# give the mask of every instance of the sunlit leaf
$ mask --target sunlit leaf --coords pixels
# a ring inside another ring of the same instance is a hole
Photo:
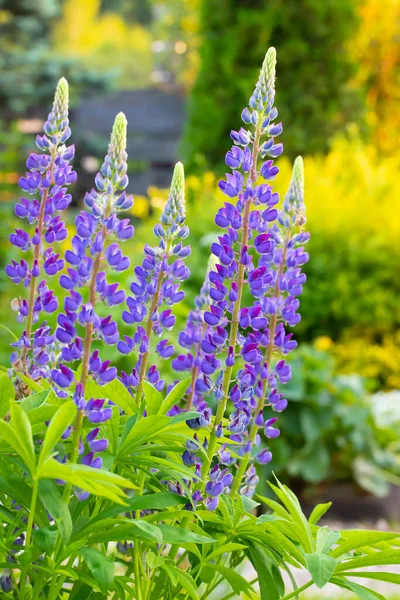
[[[319,588],[323,588],[330,580],[335,570],[337,563],[336,559],[331,556],[316,552],[318,553],[308,554],[306,556],[306,565],[314,582]]]

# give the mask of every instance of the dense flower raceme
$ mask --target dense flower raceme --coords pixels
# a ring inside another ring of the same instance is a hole
[[[171,330],[175,324],[175,317],[172,311],[173,306],[183,300],[184,294],[179,285],[189,276],[189,271],[183,261],[190,253],[190,246],[185,246],[183,242],[190,233],[185,223],[184,174],[183,164],[177,163],[174,170],[169,197],[159,222],[154,226],[154,233],[159,239],[159,244],[155,246],[146,245],[144,249],[144,257],[141,265],[134,268],[135,280],[131,285],[131,295],[127,299],[127,308],[122,315],[123,320],[135,328],[132,336],[127,335],[116,344],[121,353],[128,354],[135,350],[140,354],[136,365],[129,374],[122,373],[122,379],[129,389],[135,390],[136,402],[140,402],[143,389],[143,381],[145,377],[159,390],[163,390],[164,384],[155,365],[148,366],[151,336],[163,337],[164,332]],[[174,346],[165,337],[156,344],[156,351],[161,359],[170,359],[174,353]]]
[[[58,301],[52,290],[48,287],[46,279],[55,275],[63,268],[64,262],[53,246],[67,237],[67,231],[60,215],[71,203],[71,196],[67,191],[67,186],[76,180],[76,174],[72,169],[70,162],[74,155],[74,147],[65,145],[71,134],[68,117],[68,85],[66,79],[61,79],[57,86],[52,110],[44,126],[44,135],[36,137],[36,145],[40,153],[31,153],[26,163],[28,171],[19,181],[20,189],[29,197],[24,197],[16,204],[15,211],[16,216],[27,221],[31,228],[29,232],[17,227],[10,237],[11,244],[23,252],[33,251],[32,262],[28,259],[13,260],[6,268],[6,272],[15,284],[23,283],[27,291],[26,296],[13,302],[12,306],[18,313],[18,321],[25,323],[25,330],[15,346],[15,350],[11,359],[15,369],[33,377],[46,377],[55,359],[55,337],[45,321],[34,330],[34,326],[39,320],[41,313],[45,315],[57,311]]]
[[[99,301],[109,307],[121,304],[125,299],[125,292],[119,288],[118,283],[108,283],[105,267],[120,273],[129,267],[129,260],[121,251],[119,243],[131,238],[134,231],[128,219],[120,219],[116,213],[132,208],[133,199],[124,192],[128,184],[126,144],[126,118],[121,112],[115,119],[107,155],[95,181],[96,188],[85,196],[86,211],[82,211],[76,218],[76,233],[72,240],[72,248],[65,253],[65,259],[69,266],[66,273],[61,275],[59,284],[70,293],[65,299],[64,312],[58,315],[58,325],[55,336],[62,347],[60,362],[50,375],[59,397],[67,397],[67,390],[75,385],[74,399],[78,408],[78,414],[73,445],[73,459],[83,448],[79,437],[84,414],[95,426],[87,437],[89,452],[83,456],[82,463],[100,468],[102,462],[100,457],[95,457],[95,453],[106,450],[107,442],[97,438],[100,428],[96,426],[111,418],[112,410],[105,398],[91,398],[86,402],[85,386],[89,376],[100,385],[108,383],[117,376],[117,369],[108,360],[102,361],[98,350],[92,350],[92,342],[96,339],[113,346],[119,338],[117,324],[108,316],[103,318],[99,315],[96,305]],[[74,372],[68,364],[82,360],[80,379],[76,382]]]
[[[226,163],[232,170],[220,184],[220,188],[230,199],[237,198],[236,204],[227,201],[216,217],[216,224],[226,231],[210,247],[218,262],[209,274],[211,303],[197,320],[202,320],[206,329],[200,334],[202,355],[198,365],[201,375],[196,382],[196,389],[201,397],[213,391],[219,403],[208,448],[207,459],[202,462],[201,475],[205,480],[206,504],[210,509],[218,506],[218,495],[232,487],[236,492],[245,474],[251,453],[260,443],[259,431],[263,429],[267,438],[276,438],[279,434],[274,414],[283,411],[287,403],[278,389],[290,379],[290,369],[283,358],[297,345],[285,328],[296,325],[299,321],[297,297],[301,292],[305,277],[300,270],[308,257],[301,246],[309,237],[301,231],[304,224],[303,169],[301,158],[296,159],[291,185],[281,211],[276,206],[279,200],[268,182],[277,175],[278,171],[272,160],[281,154],[282,146],[273,139],[282,132],[282,125],[273,123],[278,114],[274,105],[275,51],[271,48],[267,54],[254,92],[242,114],[242,119],[247,127],[230,133],[235,146],[226,154]],[[257,483],[257,475],[252,464],[245,477],[242,493],[251,496]],[[200,459],[196,446],[191,446],[184,457],[186,464],[195,464],[198,472]],[[272,458],[271,450],[264,448],[256,453],[258,462],[266,465]],[[240,456],[234,483],[232,473],[227,470],[235,462],[231,449]],[[190,324],[179,340],[190,344],[190,333],[199,331]],[[223,436],[231,441],[220,445],[218,462],[211,468],[217,449],[217,440]],[[241,306],[245,287],[254,299],[250,307]],[[234,409],[225,428],[223,419],[229,400]],[[192,358],[189,354],[180,359],[186,369]],[[264,414],[266,405],[270,414]],[[259,158],[264,160],[259,168]]]

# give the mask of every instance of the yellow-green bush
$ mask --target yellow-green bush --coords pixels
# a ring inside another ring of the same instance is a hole
[[[373,341],[380,341],[383,336],[400,328],[400,276],[400,197],[397,184],[400,179],[400,155],[380,158],[372,145],[362,145],[353,131],[348,138],[337,139],[328,156],[306,157],[305,162],[308,227],[312,237],[309,245],[310,261],[306,268],[308,279],[302,298],[302,322],[298,329],[300,337],[309,340],[326,334],[336,341],[351,336],[368,336]],[[217,188],[217,181],[213,174],[207,173],[200,178],[189,176],[187,180],[188,215],[192,244],[196,249],[192,261],[192,277],[189,283],[195,292],[201,282],[210,241],[217,231],[213,218],[218,207],[226,199]],[[276,181],[277,190],[284,194],[290,176],[290,163],[283,158],[280,162],[281,172]],[[149,191],[151,205],[156,209],[165,201],[166,194],[152,187]]]

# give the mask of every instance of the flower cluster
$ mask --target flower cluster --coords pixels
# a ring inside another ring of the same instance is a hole
[[[31,153],[26,163],[28,171],[19,180],[19,188],[33,199],[23,198],[14,206],[16,216],[27,221],[32,228],[31,233],[17,227],[10,237],[11,244],[22,252],[33,251],[32,263],[27,259],[13,260],[6,268],[6,273],[16,285],[22,282],[27,290],[27,298],[13,300],[12,307],[18,314],[18,320],[26,325],[22,335],[15,345],[16,349],[11,359],[15,369],[35,377],[47,377],[52,364],[55,359],[54,336],[44,321],[35,332],[33,327],[38,321],[41,314],[50,314],[57,310],[58,302],[54,292],[47,286],[46,278],[53,276],[63,269],[64,262],[59,253],[53,249],[53,244],[64,240],[67,236],[67,231],[60,215],[70,204],[71,196],[67,191],[67,186],[77,179],[70,163],[74,156],[74,146],[65,145],[71,134],[68,116],[68,85],[66,79],[61,79],[57,86],[52,110],[44,126],[44,135],[36,137],[36,144],[40,153]]]
[[[154,365],[147,367],[150,350],[150,341],[153,334],[161,338],[165,332],[171,330],[175,324],[175,317],[172,311],[172,307],[183,300],[185,295],[179,286],[189,275],[189,271],[183,261],[190,253],[190,246],[186,246],[182,243],[190,233],[185,223],[184,180],[184,171],[182,163],[177,163],[174,170],[169,196],[159,222],[154,226],[154,233],[159,239],[159,244],[155,246],[146,245],[144,249],[144,257],[141,265],[134,268],[135,279],[130,288],[132,295],[127,298],[126,309],[122,315],[124,322],[135,326],[135,333],[131,336],[126,335],[117,344],[118,350],[123,354],[129,354],[134,350],[139,351],[139,358],[136,365],[129,374],[123,373],[121,378],[128,387],[135,390],[137,404],[141,401],[143,381],[147,373],[148,380],[159,390],[163,389],[164,383]],[[156,353],[163,359],[170,359],[174,352],[174,346],[164,337],[156,344]]]
[[[299,323],[298,300],[305,278],[301,268],[308,258],[301,245],[309,239],[302,230],[304,223],[303,167],[300,157],[295,162],[292,181],[281,211],[276,207],[280,199],[269,183],[279,172],[272,160],[282,153],[283,146],[274,139],[282,132],[282,125],[274,123],[278,113],[274,105],[275,51],[271,48],[267,54],[254,92],[241,116],[246,127],[230,133],[235,146],[226,154],[226,163],[232,170],[218,186],[231,199],[218,211],[215,222],[224,231],[210,247],[216,261],[208,276],[207,299],[192,313],[185,331],[180,337],[180,343],[191,349],[197,344],[196,360],[192,354],[180,357],[174,362],[175,368],[180,364],[185,371],[196,361],[195,385],[197,406],[201,406],[202,398],[213,389],[218,405],[206,457],[202,464],[201,475],[205,481],[206,505],[212,509],[218,504],[217,497],[230,486],[235,492],[241,484],[252,453],[261,442],[259,433],[263,428],[266,438],[271,439],[279,435],[275,417],[269,411],[280,413],[288,404],[278,389],[290,379],[290,369],[284,358],[297,345],[287,328]],[[251,496],[257,483],[256,473],[252,464],[245,477],[242,493]],[[272,454],[268,447],[255,452],[259,462],[264,465],[272,460]],[[232,456],[232,447],[240,457],[234,481],[226,469],[235,462]],[[226,442],[219,448],[219,461],[212,467],[219,441],[222,436],[229,437],[231,444]],[[246,288],[253,300],[251,306],[243,306],[243,295]],[[233,407],[228,422],[223,421],[228,402]],[[190,461],[198,467],[198,456],[193,454]]]
[[[86,209],[76,216],[76,231],[64,256],[67,266],[60,276],[60,284],[67,292],[63,311],[58,313],[56,334],[43,322],[34,333],[30,328],[40,310],[51,312],[57,309],[57,302],[44,280],[36,281],[42,269],[51,276],[63,269],[64,261],[49,248],[42,249],[42,238],[48,243],[65,238],[65,226],[52,213],[65,207],[71,199],[60,186],[74,179],[68,161],[74,152],[61,145],[69,134],[65,105],[65,83],[59,82],[54,107],[44,130],[54,136],[39,138],[38,145],[50,148],[50,156],[31,157],[27,164],[31,172],[20,183],[30,193],[40,190],[42,202],[22,200],[17,206],[17,214],[38,225],[32,239],[20,229],[13,234],[12,242],[23,250],[35,245],[35,257],[31,271],[24,261],[7,266],[7,273],[17,282],[24,280],[30,289],[29,301],[20,301],[19,318],[29,322],[19,343],[23,360],[29,351],[42,376],[49,373],[54,390],[61,399],[72,395],[78,409],[75,426],[64,433],[65,441],[72,434],[72,453],[58,458],[75,462],[80,454],[84,465],[101,468],[101,453],[107,449],[107,440],[101,436],[101,424],[113,416],[108,396],[93,398],[86,388],[90,378],[102,387],[119,376],[116,367],[102,358],[96,344],[116,345],[122,355],[137,354],[129,373],[121,372],[120,379],[141,406],[145,379],[160,392],[166,387],[160,372],[150,359],[153,346],[160,359],[170,360],[176,373],[190,372],[190,384],[184,395],[186,404],[169,406],[169,416],[194,408],[198,415],[188,414],[186,423],[194,432],[183,448],[182,459],[186,467],[194,467],[193,481],[168,481],[169,488],[191,496],[191,506],[203,501],[209,511],[217,508],[221,494],[238,492],[251,497],[258,482],[254,459],[264,466],[273,459],[269,441],[279,436],[278,415],[288,406],[282,388],[292,376],[285,357],[297,346],[290,329],[299,323],[299,297],[306,279],[302,268],[309,258],[303,247],[309,237],[305,230],[303,163],[300,157],[295,160],[290,186],[281,207],[271,184],[279,171],[274,162],[284,149],[276,139],[283,130],[275,106],[275,49],[267,52],[256,87],[242,115],[243,127],[230,133],[233,145],[225,157],[230,171],[218,185],[229,200],[219,209],[214,222],[222,230],[212,245],[205,281],[177,341],[183,350],[178,356],[166,333],[175,326],[174,306],[185,298],[181,285],[190,274],[185,262],[191,247],[183,243],[190,233],[185,222],[184,173],[181,162],[175,165],[168,201],[153,231],[159,243],[145,246],[142,264],[136,267],[128,298],[117,282],[110,282],[109,270],[119,274],[129,268],[130,260],[120,249],[120,243],[132,237],[134,230],[128,219],[120,219],[117,213],[131,208],[133,201],[127,193],[126,117],[121,113],[116,117],[107,154],[90,193],[85,196]],[[123,305],[122,320],[133,329],[120,339],[117,322],[100,308]],[[218,404],[214,419],[209,403],[209,396]],[[90,424],[86,439],[82,439],[83,420]],[[57,347],[57,361],[49,359],[50,348]]]
[[[121,113],[115,118],[108,151],[100,171],[95,178],[96,189],[85,195],[86,210],[79,213],[75,221],[76,233],[72,240],[72,248],[66,251],[65,259],[69,266],[66,273],[61,274],[60,285],[70,293],[65,299],[64,312],[58,314],[58,325],[55,335],[61,347],[61,362],[50,372],[57,395],[67,397],[69,388],[75,384],[74,400],[78,408],[78,416],[74,434],[72,458],[85,451],[79,436],[84,415],[94,426],[111,418],[112,410],[106,398],[91,398],[85,401],[85,387],[89,376],[100,385],[108,383],[117,377],[117,369],[107,360],[103,361],[97,349],[93,350],[92,343],[97,340],[109,345],[115,345],[119,338],[117,323],[109,316],[101,317],[97,305],[99,301],[109,307],[121,304],[126,298],[118,283],[109,283],[103,268],[107,266],[118,273],[128,268],[129,260],[121,251],[118,244],[133,237],[134,230],[128,219],[120,219],[116,214],[132,207],[133,199],[124,192],[128,184],[126,144],[126,134],[127,124],[125,115]],[[105,440],[97,439],[100,428],[96,427],[86,436],[89,452],[83,456],[82,463],[97,468],[101,467],[101,457],[95,457],[95,453],[105,451],[107,444]],[[76,382],[74,371],[67,364],[82,360],[80,379]]]

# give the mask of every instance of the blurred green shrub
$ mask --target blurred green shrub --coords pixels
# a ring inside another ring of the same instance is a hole
[[[335,374],[334,359],[328,353],[303,344],[292,361],[293,379],[283,390],[289,401],[288,409],[279,417],[280,437],[271,441],[269,445],[274,454],[273,469],[278,476],[301,480],[310,484],[329,483],[335,481],[355,481],[364,489],[378,496],[389,494],[389,482],[395,479],[400,483],[400,414],[398,406],[398,393],[369,396],[364,387],[362,379],[356,375],[348,376]]]
[[[349,84],[357,65],[346,48],[348,40],[354,37],[357,23],[356,4],[353,0],[332,0],[325,2],[314,0],[261,0],[238,2],[234,0],[203,0],[200,5],[200,22],[199,67],[189,104],[185,145],[189,160],[186,166],[191,168],[220,167],[225,153],[229,148],[229,134],[233,122],[239,124],[239,116],[248,99],[249,82],[254,80],[267,47],[272,45],[277,48],[279,83],[277,89],[277,106],[284,125],[283,141],[290,156],[327,150],[333,134],[343,129],[344,124],[356,121],[361,109],[358,94]]]

